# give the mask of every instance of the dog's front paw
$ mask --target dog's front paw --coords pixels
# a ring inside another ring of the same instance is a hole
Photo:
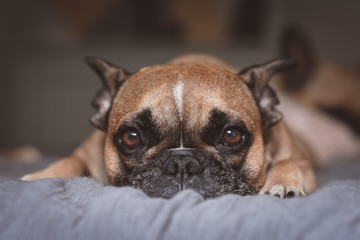
[[[289,198],[301,196],[305,196],[306,195],[303,189],[303,188],[290,185],[286,186],[281,184],[276,184],[269,187],[264,189],[264,187],[260,192],[260,194],[267,194],[278,197],[282,199],[285,198]]]
[[[30,174],[27,174],[21,177],[20,180],[25,181],[31,181],[40,179],[47,178],[61,177],[61,175],[58,176],[54,171],[52,166],[51,166],[47,168]]]
[[[27,174],[21,177],[20,180],[25,181],[31,181],[39,179],[46,178],[49,176],[45,174],[40,173],[42,172],[36,172],[38,173],[28,174]]]
[[[297,187],[293,186],[284,186],[279,184],[275,184],[277,185],[274,185],[269,189],[268,194],[273,195],[271,196],[276,196],[282,199],[284,198],[288,198],[301,196],[305,196],[305,195],[304,191],[298,189]]]
[[[34,179],[32,178],[31,174],[27,174],[23,176],[20,178],[20,180],[25,181],[30,181]]]

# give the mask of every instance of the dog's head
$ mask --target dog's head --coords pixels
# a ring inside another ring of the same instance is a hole
[[[87,62],[101,77],[104,87],[98,94],[93,103],[97,110],[91,120],[92,124],[107,133],[105,144],[105,165],[109,183],[119,186],[125,185],[141,189],[150,196],[170,197],[184,189],[193,189],[206,197],[214,197],[229,193],[244,195],[257,193],[265,178],[265,170],[263,130],[276,124],[281,119],[281,115],[274,107],[278,102],[276,95],[268,85],[268,81],[274,73],[292,66],[292,62],[278,60],[245,69],[238,74],[234,74],[218,66],[189,63],[162,65],[145,68],[136,73],[132,74],[101,59],[88,57]]]

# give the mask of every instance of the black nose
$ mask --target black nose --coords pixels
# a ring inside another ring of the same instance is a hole
[[[195,175],[201,173],[203,170],[203,161],[199,155],[197,154],[196,150],[188,149],[174,149],[176,150],[171,150],[171,152],[169,156],[164,162],[162,167],[162,171],[166,174],[171,175],[184,174]]]

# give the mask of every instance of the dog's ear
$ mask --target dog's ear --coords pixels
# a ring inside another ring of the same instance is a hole
[[[131,74],[125,70],[114,65],[100,58],[90,57],[86,57],[85,60],[88,65],[97,73],[101,80],[103,85],[102,89],[98,92],[96,96],[92,102],[92,106],[97,110],[90,119],[91,124],[97,128],[103,131],[107,132],[107,124],[108,116],[112,101],[116,94],[118,90],[123,83]]]
[[[297,92],[304,88],[311,79],[311,74],[313,73],[316,66],[316,54],[313,49],[311,42],[306,34],[297,27],[292,25],[288,25],[290,26],[285,27],[280,36],[279,43],[279,49],[280,57],[286,59],[292,59],[298,62],[300,64],[296,70],[284,73],[280,77],[280,83],[284,90],[291,92]]]
[[[239,75],[247,85],[252,93],[259,107],[261,113],[262,119],[262,123],[265,128],[273,126],[281,120],[282,114],[274,107],[280,103],[275,92],[269,85],[268,83],[271,78],[274,74],[282,71],[289,70],[297,66],[297,62],[290,60],[273,60],[261,65],[257,65],[251,66],[240,71]]]

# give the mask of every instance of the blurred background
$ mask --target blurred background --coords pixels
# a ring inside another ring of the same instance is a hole
[[[87,121],[93,110],[90,103],[95,93],[101,86],[97,77],[83,62],[84,56],[98,56],[106,59],[133,72],[145,66],[163,63],[180,54],[191,52],[200,52],[213,54],[240,68],[257,63],[261,63],[279,56],[279,38],[287,25],[296,25],[306,33],[316,53],[318,59],[325,60],[360,72],[360,1],[354,0],[343,1],[339,0],[296,1],[288,0],[116,0],[28,0],[1,1],[0,16],[1,36],[0,49],[1,53],[0,64],[1,75],[0,82],[0,149],[7,149],[30,144],[45,153],[58,154],[68,154],[94,130]]]

